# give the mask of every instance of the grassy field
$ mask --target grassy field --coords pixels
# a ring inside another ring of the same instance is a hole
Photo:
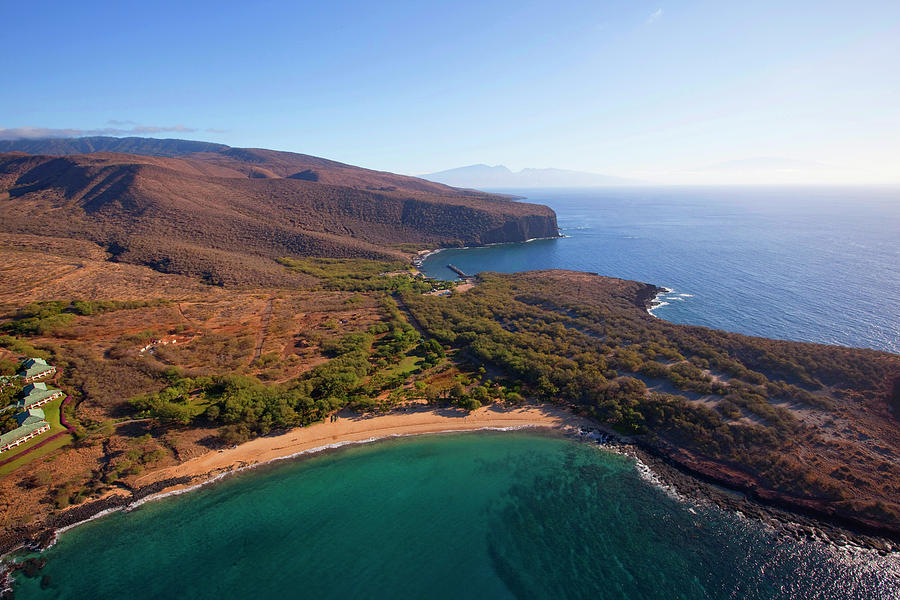
[[[18,468],[38,458],[45,456],[57,449],[66,445],[72,441],[72,436],[68,435],[59,438],[32,452],[25,453],[31,448],[39,444],[48,438],[58,433],[66,431],[60,420],[61,416],[61,405],[65,398],[59,398],[40,407],[44,412],[51,427],[50,431],[46,432],[8,453],[0,454],[0,460],[7,460],[14,457],[20,457],[0,467],[0,476],[4,476]]]
[[[420,364],[424,361],[424,357],[412,355],[413,356],[406,356],[396,364],[384,371],[384,376],[389,378],[401,375],[405,377],[417,370]]]
[[[0,477],[4,477],[19,468],[34,461],[47,456],[58,449],[70,444],[73,440],[72,435],[63,435],[58,438],[36,450],[23,455],[19,452],[19,457],[0,467]],[[26,444],[23,448],[27,448],[46,439],[45,435],[49,437],[53,433],[47,433]]]

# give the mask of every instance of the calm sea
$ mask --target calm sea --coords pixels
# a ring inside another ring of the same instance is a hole
[[[44,598],[95,599],[367,598],[702,599],[860,599],[895,598],[900,585],[899,559],[778,537],[761,524],[717,509],[684,503],[644,480],[631,459],[579,442],[532,432],[457,434],[399,439],[356,447],[246,473],[192,493],[146,504],[130,514],[117,513],[68,531],[48,553],[43,590],[39,579],[24,580],[16,588],[17,599]]]
[[[588,190],[504,190],[553,207],[565,238],[460,250],[446,250],[428,258],[422,267],[427,274],[448,279],[456,277],[445,265],[454,264],[466,272],[493,271],[507,272],[552,268],[574,269],[647,282],[671,289],[654,314],[673,322],[700,325],[758,336],[861,347],[900,352],[900,188],[731,188],[611,188]]]
[[[216,598],[384,598],[873,599],[900,599],[900,559],[781,537],[760,523],[711,507],[697,506],[675,498],[642,477],[632,460],[580,442],[518,431],[408,438],[355,447],[251,471],[192,493],[147,504],[130,513],[116,513],[67,532],[47,553],[46,579],[20,579],[16,598]],[[727,189],[528,191],[529,198],[556,208],[565,238],[478,249],[442,251],[423,266],[431,275],[453,276],[442,267],[450,262],[467,271],[569,268],[646,281],[673,289],[656,313],[666,319],[764,336],[897,350],[900,346],[900,199],[897,190]]]

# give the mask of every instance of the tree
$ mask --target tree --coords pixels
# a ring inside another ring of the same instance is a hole
[[[474,398],[470,396],[465,396],[457,401],[457,406],[471,412],[471,411],[476,410],[482,406],[481,402]]]
[[[432,385],[428,385],[425,389],[424,393],[426,401],[429,405],[436,405],[440,403],[440,390]]]
[[[461,383],[457,382],[449,391],[450,397],[456,400],[460,400],[466,396],[466,389]]]

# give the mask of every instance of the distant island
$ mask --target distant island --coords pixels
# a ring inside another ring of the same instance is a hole
[[[515,172],[503,165],[491,166],[483,164],[477,164],[443,171],[421,175],[423,179],[456,187],[482,189],[503,188],[595,187],[629,185],[641,183],[637,181],[613,176],[578,171],[550,168],[528,168]]]

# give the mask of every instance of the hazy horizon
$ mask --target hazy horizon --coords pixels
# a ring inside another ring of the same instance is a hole
[[[16,92],[0,96],[0,139],[98,135],[172,137],[306,153],[368,168],[415,175],[480,163],[511,168],[556,168],[631,179],[654,184],[857,184],[900,183],[900,76],[900,4],[878,0],[851,5],[835,2],[756,3],[751,5],[697,1],[531,3],[502,2],[437,6],[406,2],[377,7],[357,0],[327,6],[276,1],[264,8],[166,2],[146,6],[60,5],[51,11],[23,3],[0,6],[0,18],[7,23],[40,23],[39,43],[29,27],[7,27],[8,46],[26,49],[7,65],[6,75]],[[70,43],[73,31],[91,32]]]
[[[406,173],[424,179],[459,187],[475,187],[488,189],[544,187],[548,188],[561,187],[647,186],[753,186],[780,186],[784,185],[811,186],[900,186],[900,179],[881,181],[846,181],[839,178],[814,178],[810,171],[799,168],[790,168],[790,159],[784,159],[786,164],[783,169],[741,168],[731,169],[729,164],[713,165],[693,171],[684,171],[682,178],[671,178],[667,180],[631,179],[612,173],[600,173],[588,171],[576,171],[558,167],[527,167],[517,170],[511,169],[504,164],[492,165],[480,163],[447,169],[430,173]],[[461,173],[466,170],[475,168],[506,169],[509,175],[516,177],[527,174],[531,180],[537,180],[544,171],[550,175],[549,182],[541,186],[533,181],[527,184],[512,182],[502,184],[488,183],[478,180],[465,182],[462,176],[450,178],[443,175]],[[571,173],[576,182],[585,175],[619,181],[611,181],[585,184],[573,183],[563,185],[557,182],[562,173]],[[718,170],[718,176],[697,180],[690,177],[691,173]],[[756,159],[748,159],[747,162],[758,160],[772,160],[772,157],[760,157]]]

